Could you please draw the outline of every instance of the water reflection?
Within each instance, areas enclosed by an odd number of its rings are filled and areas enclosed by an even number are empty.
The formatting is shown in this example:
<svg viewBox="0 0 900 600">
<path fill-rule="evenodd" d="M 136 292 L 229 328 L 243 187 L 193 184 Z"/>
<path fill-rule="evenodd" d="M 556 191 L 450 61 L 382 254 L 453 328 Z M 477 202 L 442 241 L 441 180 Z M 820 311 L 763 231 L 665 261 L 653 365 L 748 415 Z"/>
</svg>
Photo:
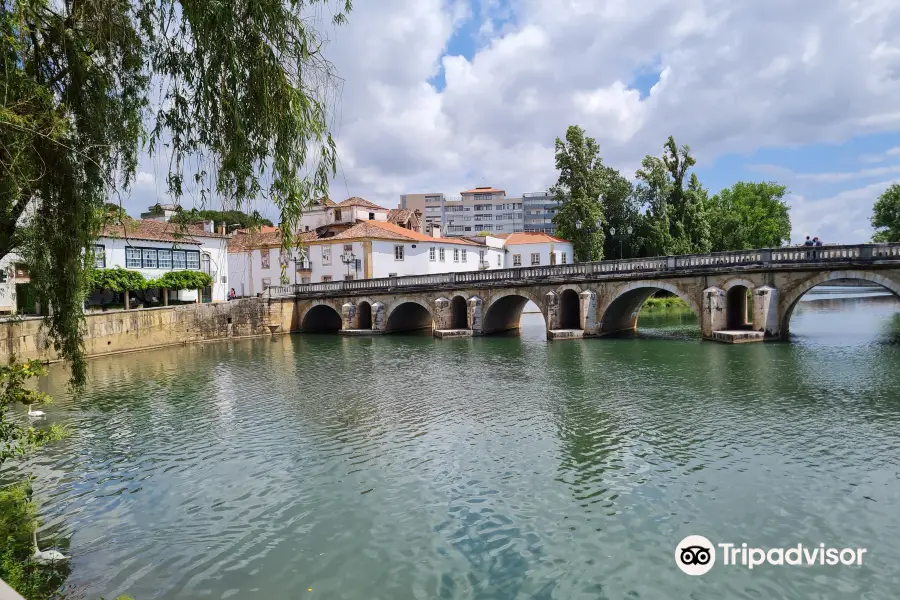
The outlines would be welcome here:
<svg viewBox="0 0 900 600">
<path fill-rule="evenodd" d="M 694 598 L 835 597 L 892 598 L 900 570 L 892 561 L 900 550 L 900 524 L 896 519 L 900 360 L 898 305 L 879 298 L 845 305 L 841 313 L 804 301 L 792 318 L 796 343 L 717 345 L 678 332 L 697 325 L 692 315 L 641 317 L 641 338 L 547 342 L 541 315 L 524 315 L 521 336 L 439 341 L 422 335 L 346 338 L 334 335 L 290 336 L 170 349 L 90 361 L 91 386 L 82 398 L 67 398 L 61 376 L 44 385 L 59 398 L 49 417 L 72 425 L 74 436 L 29 460 L 50 525 L 71 538 L 73 583 L 88 585 L 91 597 L 128 592 L 139 598 L 290 598 L 309 587 L 325 598 L 563 598 L 690 597 Z M 688 533 L 764 546 L 822 542 L 869 547 L 872 564 L 859 569 L 710 573 L 701 582 L 682 576 L 672 565 L 672 546 Z"/>
</svg>

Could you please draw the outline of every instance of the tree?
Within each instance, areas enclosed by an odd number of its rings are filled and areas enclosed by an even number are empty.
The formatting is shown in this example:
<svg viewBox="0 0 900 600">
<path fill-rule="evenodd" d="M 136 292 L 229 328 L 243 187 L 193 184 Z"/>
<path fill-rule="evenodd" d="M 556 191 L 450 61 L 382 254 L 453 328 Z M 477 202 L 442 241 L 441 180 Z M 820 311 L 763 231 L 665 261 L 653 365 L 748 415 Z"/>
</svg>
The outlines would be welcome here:
<svg viewBox="0 0 900 600">
<path fill-rule="evenodd" d="M 191 0 L 88 0 L 80 1 L 8 0 L 0 4 L 4 74 L 0 87 L 0 258 L 15 250 L 29 263 L 32 282 L 43 305 L 50 307 L 45 327 L 57 350 L 71 363 L 74 383 L 83 381 L 82 303 L 86 292 L 89 249 L 102 223 L 103 207 L 112 188 L 127 189 L 134 176 L 141 142 L 169 163 L 168 191 L 173 200 L 182 197 L 186 176 L 203 201 L 213 192 L 237 207 L 256 197 L 268 196 L 280 210 L 285 229 L 282 244 L 289 249 L 303 209 L 310 200 L 324 195 L 335 171 L 336 151 L 328 126 L 328 99 L 336 84 L 330 64 L 321 57 L 323 24 L 312 19 L 329 0 L 234 0 L 226 3 Z M 343 23 L 351 6 L 350 0 L 338 0 L 333 23 Z M 195 173 L 184 166 L 198 164 Z"/>
<path fill-rule="evenodd" d="M 874 242 L 900 242 L 900 184 L 894 183 L 880 195 L 873 208 L 873 214 L 871 218 L 871 224 L 877 230 L 872 238 Z"/>
<path fill-rule="evenodd" d="M 624 259 L 636 256 L 637 248 L 635 242 L 636 238 L 635 234 L 639 228 L 640 216 L 639 207 L 633 192 L 633 187 L 630 181 L 612 167 L 603 166 L 603 186 L 602 199 L 603 213 L 610 232 L 614 229 L 616 233 L 605 238 L 603 255 L 607 257 L 619 257 L 620 249 Z M 633 233 L 627 233 L 629 226 Z"/>
<path fill-rule="evenodd" d="M 686 145 L 678 146 L 670 135 L 665 144 L 662 157 L 645 156 L 642 166 L 636 173 L 638 184 L 635 192 L 640 204 L 646 211 L 642 226 L 643 254 L 648 255 L 664 255 L 698 253 L 708 252 L 710 247 L 710 229 L 707 211 L 707 193 L 694 173 L 688 177 L 689 170 L 696 162 Z"/>
<path fill-rule="evenodd" d="M 710 203 L 710 219 L 715 225 L 712 234 L 712 251 L 722 251 L 778 247 L 789 241 L 791 232 L 790 208 L 784 200 L 787 190 L 785 186 L 772 182 L 738 182 L 713 197 Z"/>
<path fill-rule="evenodd" d="M 555 144 L 555 165 L 560 174 L 557 183 L 550 189 L 560 207 L 553 219 L 557 235 L 572 242 L 576 261 L 600 260 L 603 256 L 605 219 L 600 199 L 603 189 L 605 171 L 599 152 L 599 146 L 593 138 L 587 137 L 581 127 L 572 125 L 567 129 L 565 142 L 557 137 Z"/>
</svg>

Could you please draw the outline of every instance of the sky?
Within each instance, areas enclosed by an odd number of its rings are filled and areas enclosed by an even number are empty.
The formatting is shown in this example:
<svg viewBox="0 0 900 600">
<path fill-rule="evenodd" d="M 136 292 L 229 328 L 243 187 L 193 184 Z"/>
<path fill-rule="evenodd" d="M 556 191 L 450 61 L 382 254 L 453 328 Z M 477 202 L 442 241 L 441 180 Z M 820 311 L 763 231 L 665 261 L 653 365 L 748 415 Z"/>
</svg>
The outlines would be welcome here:
<svg viewBox="0 0 900 600">
<path fill-rule="evenodd" d="M 544 190 L 556 182 L 553 142 L 575 123 L 598 141 L 604 161 L 631 178 L 645 154 L 659 155 L 668 135 L 692 148 L 698 176 L 712 194 L 738 181 L 776 181 L 788 186 L 794 242 L 815 234 L 828 243 L 858 243 L 871 238 L 869 219 L 873 202 L 892 183 L 900 181 L 900 25 L 900 1 L 887 0 L 521 0 L 356 0 L 347 25 L 327 28 L 326 54 L 342 80 L 332 124 L 339 152 L 339 168 L 330 190 L 334 200 L 356 195 L 394 208 L 403 193 L 441 192 L 453 196 L 479 185 L 492 185 L 512 195 Z M 135 184 L 124 204 L 132 215 L 165 198 L 165 162 L 143 155 Z M 277 221 L 277 210 L 263 201 L 255 208 Z M 192 207 L 196 200 L 184 198 L 181 206 Z"/>
</svg>

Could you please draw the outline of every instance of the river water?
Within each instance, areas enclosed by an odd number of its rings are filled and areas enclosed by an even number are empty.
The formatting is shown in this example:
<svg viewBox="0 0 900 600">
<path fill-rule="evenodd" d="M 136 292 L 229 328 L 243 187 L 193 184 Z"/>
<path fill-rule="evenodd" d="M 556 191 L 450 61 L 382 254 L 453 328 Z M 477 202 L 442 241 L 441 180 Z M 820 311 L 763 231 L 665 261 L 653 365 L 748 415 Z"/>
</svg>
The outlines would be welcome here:
<svg viewBox="0 0 900 600">
<path fill-rule="evenodd" d="M 826 294 L 809 294 L 792 317 L 793 342 L 731 346 L 700 342 L 695 317 L 679 311 L 641 315 L 639 339 L 545 342 L 541 315 L 525 315 L 521 336 L 440 341 L 424 336 L 387 336 L 369 339 L 303 335 L 175 348 L 90 361 L 89 390 L 78 400 L 66 396 L 62 370 L 54 368 L 46 389 L 57 396 L 49 420 L 69 424 L 72 436 L 28 459 L 44 519 L 42 539 L 61 538 L 72 557 L 71 582 L 93 598 L 127 592 L 139 600 L 213 598 L 433 599 L 824 598 L 895 599 L 900 593 L 900 307 L 894 297 L 831 288 Z M 674 564 L 675 545 L 688 534 L 763 548 L 818 545 L 867 548 L 863 566 L 716 567 L 703 577 L 687 577 Z"/>
</svg>

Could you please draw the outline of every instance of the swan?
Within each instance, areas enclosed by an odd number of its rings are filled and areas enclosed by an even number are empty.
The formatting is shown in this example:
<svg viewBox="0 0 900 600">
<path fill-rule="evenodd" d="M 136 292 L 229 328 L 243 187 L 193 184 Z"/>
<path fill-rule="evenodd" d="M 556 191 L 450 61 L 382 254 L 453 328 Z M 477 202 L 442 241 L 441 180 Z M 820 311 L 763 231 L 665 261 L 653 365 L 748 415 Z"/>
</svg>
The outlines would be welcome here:
<svg viewBox="0 0 900 600">
<path fill-rule="evenodd" d="M 37 543 L 36 530 L 33 530 L 33 538 L 35 551 L 31 558 L 40 565 L 45 565 L 67 560 L 69 558 L 58 551 L 54 550 L 47 550 L 41 551 Z"/>
<path fill-rule="evenodd" d="M 28 416 L 31 417 L 41 417 L 45 416 L 45 412 L 44 411 L 36 410 L 32 410 L 30 403 L 28 406 Z"/>
</svg>

